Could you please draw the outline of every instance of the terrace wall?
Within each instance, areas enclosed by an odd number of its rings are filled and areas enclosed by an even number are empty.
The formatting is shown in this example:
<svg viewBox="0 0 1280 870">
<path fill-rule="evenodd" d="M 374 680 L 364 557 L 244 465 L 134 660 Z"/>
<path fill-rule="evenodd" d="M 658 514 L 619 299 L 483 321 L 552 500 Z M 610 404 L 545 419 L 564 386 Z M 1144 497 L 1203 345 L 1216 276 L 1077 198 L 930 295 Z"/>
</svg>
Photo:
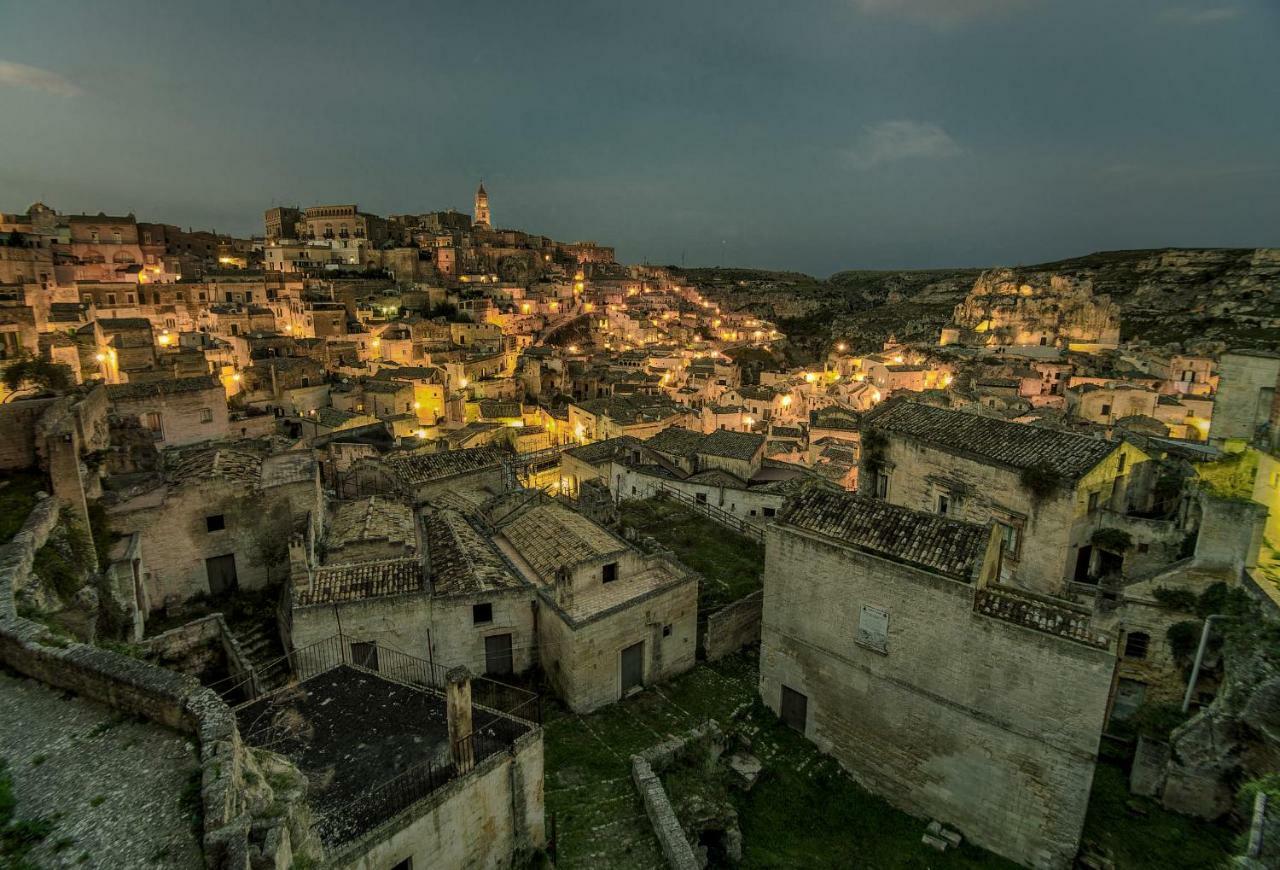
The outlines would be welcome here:
<svg viewBox="0 0 1280 870">
<path fill-rule="evenodd" d="M 517 739 L 509 752 L 499 752 L 482 759 L 468 775 L 458 777 L 331 856 L 332 867 L 348 870 L 383 870 L 409 858 L 413 867 L 521 867 L 526 856 L 546 845 L 543 793 L 543 731 L 538 727 Z"/>
<path fill-rule="evenodd" d="M 707 659 L 713 661 L 735 652 L 743 647 L 756 642 L 760 639 L 763 601 L 763 590 L 758 590 L 713 612 L 708 615 L 703 643 L 703 653 Z"/>
<path fill-rule="evenodd" d="M 36 551 L 47 542 L 60 517 L 56 499 L 41 499 L 13 540 L 0 548 L 0 662 L 51 687 L 69 690 L 122 712 L 143 717 L 192 736 L 198 741 L 203 772 L 202 789 L 205 864 L 209 868 L 244 870 L 262 851 L 251 843 L 251 822 L 260 823 L 254 838 L 273 845 L 270 861 L 290 862 L 290 842 L 301 845 L 309 838 L 305 808 L 283 808 L 269 820 L 252 818 L 249 778 L 260 780 L 255 761 L 241 741 L 232 712 L 219 697 L 196 680 L 108 650 L 51 636 L 46 627 L 17 615 L 14 590 L 27 583 Z M 259 793 L 257 810 L 264 810 Z"/>
</svg>

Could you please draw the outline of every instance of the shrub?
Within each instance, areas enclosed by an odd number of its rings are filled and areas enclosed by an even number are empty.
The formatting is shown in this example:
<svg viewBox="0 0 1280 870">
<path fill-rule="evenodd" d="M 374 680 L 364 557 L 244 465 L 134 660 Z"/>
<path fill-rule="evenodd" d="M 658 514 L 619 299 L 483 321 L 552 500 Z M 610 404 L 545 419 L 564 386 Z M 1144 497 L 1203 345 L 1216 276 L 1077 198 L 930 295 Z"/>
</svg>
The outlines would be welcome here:
<svg viewBox="0 0 1280 870">
<path fill-rule="evenodd" d="M 1047 462 L 1041 461 L 1023 469 L 1020 476 L 1021 485 L 1031 492 L 1035 500 L 1039 501 L 1050 497 L 1057 493 L 1062 485 L 1063 481 L 1061 474 Z"/>
<path fill-rule="evenodd" d="M 1197 648 L 1202 630 L 1202 624 L 1197 620 L 1188 620 L 1171 625 L 1166 632 L 1166 637 L 1170 645 L 1171 652 L 1175 659 L 1181 661 L 1189 660 Z"/>
<path fill-rule="evenodd" d="M 1188 613 L 1196 613 L 1198 598 L 1192 590 L 1163 587 L 1158 587 L 1153 590 L 1153 597 L 1161 604 L 1172 609 Z"/>
<path fill-rule="evenodd" d="M 1112 528 L 1101 528 L 1094 531 L 1090 539 L 1092 544 L 1104 550 L 1115 553 L 1123 553 L 1133 546 L 1132 536 L 1124 530 Z"/>
</svg>

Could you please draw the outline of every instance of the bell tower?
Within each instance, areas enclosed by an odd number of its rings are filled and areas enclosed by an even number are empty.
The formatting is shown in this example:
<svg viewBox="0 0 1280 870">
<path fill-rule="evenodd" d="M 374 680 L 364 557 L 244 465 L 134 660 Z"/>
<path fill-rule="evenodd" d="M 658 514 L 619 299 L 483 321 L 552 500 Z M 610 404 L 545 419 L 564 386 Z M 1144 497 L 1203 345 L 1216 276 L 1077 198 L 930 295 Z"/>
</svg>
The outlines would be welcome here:
<svg viewBox="0 0 1280 870">
<path fill-rule="evenodd" d="M 491 226 L 490 211 L 487 193 L 482 182 L 481 182 L 475 194 L 474 213 L 473 221 L 475 225 L 481 225 L 487 228 Z"/>
</svg>

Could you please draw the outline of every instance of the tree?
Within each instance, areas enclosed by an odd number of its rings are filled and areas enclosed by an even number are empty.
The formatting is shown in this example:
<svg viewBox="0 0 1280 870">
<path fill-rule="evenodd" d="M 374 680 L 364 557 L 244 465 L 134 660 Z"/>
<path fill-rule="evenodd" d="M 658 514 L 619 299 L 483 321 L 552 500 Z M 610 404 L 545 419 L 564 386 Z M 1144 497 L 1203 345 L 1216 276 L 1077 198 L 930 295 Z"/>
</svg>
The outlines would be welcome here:
<svg viewBox="0 0 1280 870">
<path fill-rule="evenodd" d="M 33 357 L 28 354 L 16 359 L 5 369 L 3 377 L 4 383 L 9 391 L 14 392 L 25 386 L 41 392 L 50 391 L 61 392 L 69 389 L 74 383 L 70 368 L 63 364 L 58 364 L 42 358 Z"/>
</svg>

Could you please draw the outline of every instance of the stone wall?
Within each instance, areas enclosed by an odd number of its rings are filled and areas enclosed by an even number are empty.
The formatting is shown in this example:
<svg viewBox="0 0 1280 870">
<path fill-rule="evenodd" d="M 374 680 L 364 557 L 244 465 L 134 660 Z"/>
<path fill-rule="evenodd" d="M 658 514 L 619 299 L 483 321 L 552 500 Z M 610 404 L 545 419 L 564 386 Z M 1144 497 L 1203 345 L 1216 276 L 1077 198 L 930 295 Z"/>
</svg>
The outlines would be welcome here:
<svg viewBox="0 0 1280 870">
<path fill-rule="evenodd" d="M 409 858 L 414 868 L 487 867 L 520 867 L 533 851 L 545 847 L 542 729 L 536 728 L 517 740 L 510 751 L 496 753 L 479 762 L 469 774 L 455 779 L 331 856 L 331 866 L 345 870 L 384 870 Z"/>
<path fill-rule="evenodd" d="M 616 701 L 621 697 L 621 651 L 635 643 L 645 642 L 643 684 L 649 685 L 675 676 L 693 667 L 696 660 L 697 628 L 697 581 L 691 580 L 636 600 L 584 622 L 573 622 L 545 598 L 540 599 L 538 623 L 539 653 L 544 670 L 562 698 L 574 712 L 585 713 Z M 671 625 L 671 633 L 664 638 L 662 632 L 664 625 Z"/>
<path fill-rule="evenodd" d="M 36 425 L 45 410 L 57 400 L 55 398 L 21 400 L 0 404 L 0 471 L 17 471 L 37 465 L 38 456 L 35 440 Z"/>
<path fill-rule="evenodd" d="M 781 713 L 783 686 L 808 697 L 803 733 L 823 751 L 834 755 L 863 785 L 908 812 L 956 827 L 977 844 L 1027 865 L 1048 868 L 1068 867 L 1076 851 L 1084 820 L 1115 664 L 1113 652 L 1008 620 L 998 608 L 994 616 L 975 612 L 975 587 L 839 545 L 796 530 L 773 527 L 767 536 L 760 681 L 762 701 Z M 863 645 L 858 639 L 864 604 L 885 615 L 884 645 Z M 1062 619 L 1074 626 L 1074 612 L 1063 612 Z"/>
<path fill-rule="evenodd" d="M 702 639 L 703 653 L 706 659 L 713 661 L 730 654 L 745 646 L 760 640 L 763 590 L 758 590 L 709 614 L 706 621 L 705 633 Z"/>
<path fill-rule="evenodd" d="M 660 779 L 648 761 L 638 755 L 631 757 L 632 778 L 645 806 L 646 812 L 669 866 L 674 870 L 701 870 L 701 866 L 694 854 L 682 827 L 671 804 Z"/>
<path fill-rule="evenodd" d="M 59 509 L 55 499 L 42 499 L 11 543 L 0 547 L 0 660 L 8 667 L 48 685 L 74 692 L 126 714 L 138 715 L 191 736 L 199 743 L 202 770 L 203 840 L 206 867 L 230 870 L 244 870 L 263 860 L 278 866 L 289 866 L 293 852 L 291 842 L 304 848 L 310 837 L 306 808 L 300 801 L 301 790 L 296 790 L 286 805 L 265 784 L 258 759 L 242 744 L 232 712 L 216 694 L 200 685 L 197 680 L 94 646 L 66 641 L 39 624 L 18 616 L 12 591 L 27 582 L 36 550 L 45 543 L 58 521 Z M 302 779 L 294 769 L 290 775 L 293 781 Z"/>
</svg>

